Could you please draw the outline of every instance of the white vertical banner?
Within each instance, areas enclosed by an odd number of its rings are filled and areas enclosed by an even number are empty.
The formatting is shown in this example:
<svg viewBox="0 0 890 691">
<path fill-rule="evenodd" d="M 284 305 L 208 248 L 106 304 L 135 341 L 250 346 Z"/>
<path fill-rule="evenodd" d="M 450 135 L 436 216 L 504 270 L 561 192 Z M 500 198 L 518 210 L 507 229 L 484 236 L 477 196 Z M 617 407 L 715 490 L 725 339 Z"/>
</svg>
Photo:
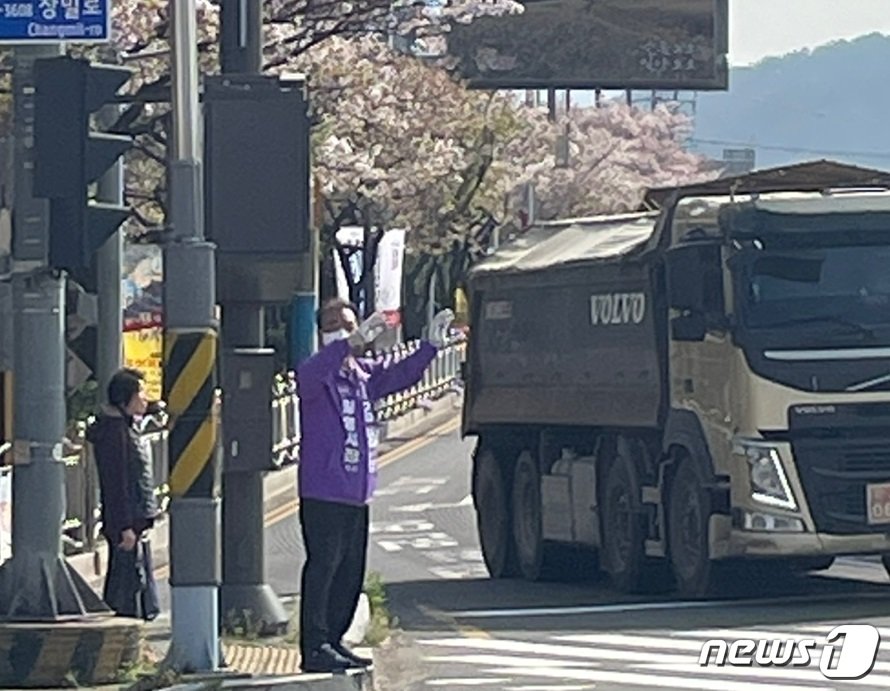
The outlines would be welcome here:
<svg viewBox="0 0 890 691">
<path fill-rule="evenodd" d="M 332 249 L 334 262 L 337 291 L 337 297 L 349 301 L 349 286 L 346 273 L 348 269 L 354 280 L 358 280 L 362 274 L 363 257 L 361 252 L 352 253 L 349 267 L 345 267 L 340 260 L 339 254 L 336 249 Z M 364 229 L 359 226 L 344 226 L 337 231 L 336 240 L 339 245 L 350 248 L 359 248 L 363 247 Z"/>
<path fill-rule="evenodd" d="M 349 290 L 345 272 L 337 250 L 333 248 L 332 252 L 333 262 L 335 273 L 335 278 L 337 293 L 337 297 L 345 300 L 349 300 Z"/>
<path fill-rule="evenodd" d="M 9 559 L 12 555 L 12 468 L 7 467 L 0 470 L 0 563 Z"/>
<path fill-rule="evenodd" d="M 402 229 L 395 229 L 385 232 L 378 247 L 376 267 L 376 292 L 375 301 L 376 309 L 384 313 L 391 328 L 399 326 L 401 322 L 401 315 L 402 281 L 406 231 Z"/>
</svg>

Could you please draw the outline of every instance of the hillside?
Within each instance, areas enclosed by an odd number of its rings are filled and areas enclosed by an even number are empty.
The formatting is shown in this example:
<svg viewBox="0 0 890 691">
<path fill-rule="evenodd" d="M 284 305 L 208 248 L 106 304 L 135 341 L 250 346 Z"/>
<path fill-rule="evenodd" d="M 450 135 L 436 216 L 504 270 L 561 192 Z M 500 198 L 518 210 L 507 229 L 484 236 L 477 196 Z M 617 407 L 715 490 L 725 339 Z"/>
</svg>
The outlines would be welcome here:
<svg viewBox="0 0 890 691">
<path fill-rule="evenodd" d="M 816 158 L 830 158 L 865 166 L 890 169 L 890 88 L 890 36 L 874 34 L 851 41 L 838 42 L 817 49 L 765 60 L 751 67 L 735 68 L 731 71 L 729 93 L 700 93 L 694 138 L 694 150 L 720 159 L 724 148 L 723 142 L 752 146 L 757 149 L 757 167 L 767 167 Z"/>
</svg>

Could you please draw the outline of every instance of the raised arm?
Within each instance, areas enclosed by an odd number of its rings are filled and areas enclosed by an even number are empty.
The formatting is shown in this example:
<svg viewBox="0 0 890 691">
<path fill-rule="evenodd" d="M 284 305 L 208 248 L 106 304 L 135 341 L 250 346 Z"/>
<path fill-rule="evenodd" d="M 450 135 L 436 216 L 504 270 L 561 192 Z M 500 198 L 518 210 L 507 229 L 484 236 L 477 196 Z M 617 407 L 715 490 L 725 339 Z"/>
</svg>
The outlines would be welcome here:
<svg viewBox="0 0 890 691">
<path fill-rule="evenodd" d="M 430 341 L 423 341 L 417 351 L 403 360 L 395 363 L 373 365 L 370 372 L 369 393 L 373 399 L 377 400 L 411 387 L 421 380 L 425 371 L 440 350 L 447 342 L 448 329 L 454 318 L 454 314 L 449 308 L 436 315 L 430 325 Z"/>
<path fill-rule="evenodd" d="M 325 384 L 333 379 L 336 373 L 342 366 L 350 351 L 350 342 L 343 338 L 324 347 L 301 364 L 297 371 L 297 383 L 298 395 L 305 400 L 309 400 L 323 393 Z"/>
<path fill-rule="evenodd" d="M 400 361 L 387 363 L 376 363 L 371 365 L 368 386 L 371 398 L 377 400 L 411 387 L 420 381 L 426 369 L 436 356 L 438 349 L 430 343 L 422 342 L 419 348 L 412 354 Z"/>
</svg>

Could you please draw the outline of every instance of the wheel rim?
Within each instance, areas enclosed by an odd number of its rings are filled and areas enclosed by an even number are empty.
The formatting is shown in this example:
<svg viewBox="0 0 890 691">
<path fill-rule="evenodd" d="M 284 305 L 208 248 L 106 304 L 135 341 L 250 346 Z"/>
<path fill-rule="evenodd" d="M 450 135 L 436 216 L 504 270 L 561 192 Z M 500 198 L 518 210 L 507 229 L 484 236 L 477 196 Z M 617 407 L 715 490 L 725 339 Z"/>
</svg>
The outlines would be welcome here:
<svg viewBox="0 0 890 691">
<path fill-rule="evenodd" d="M 631 548 L 631 526 L 629 493 L 626 486 L 621 484 L 611 490 L 608 511 L 610 518 L 610 529 L 609 533 L 612 537 L 611 544 L 611 563 L 614 571 L 624 571 L 628 562 L 628 555 Z"/>
<path fill-rule="evenodd" d="M 676 517 L 679 536 L 679 544 L 675 546 L 678 553 L 675 563 L 682 576 L 692 576 L 701 560 L 702 555 L 701 540 L 702 536 L 701 527 L 701 509 L 696 491 L 691 487 L 684 483 L 680 492 L 678 504 L 679 511 Z"/>
</svg>

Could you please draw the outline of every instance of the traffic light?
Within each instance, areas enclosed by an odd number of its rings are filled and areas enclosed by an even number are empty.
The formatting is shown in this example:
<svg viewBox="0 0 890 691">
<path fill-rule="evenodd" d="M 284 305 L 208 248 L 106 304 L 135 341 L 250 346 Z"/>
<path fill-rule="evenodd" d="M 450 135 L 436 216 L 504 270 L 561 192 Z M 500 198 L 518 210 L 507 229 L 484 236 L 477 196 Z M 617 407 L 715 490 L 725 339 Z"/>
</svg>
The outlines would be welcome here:
<svg viewBox="0 0 890 691">
<path fill-rule="evenodd" d="M 89 200 L 89 186 L 100 178 L 132 144 L 132 137 L 92 131 L 90 124 L 91 115 L 106 105 L 114 102 L 116 94 L 132 74 L 131 70 L 118 66 L 96 64 L 80 59 L 61 57 L 36 60 L 34 67 L 34 164 L 33 195 L 50 199 L 49 263 L 53 268 L 76 271 L 90 265 L 94 253 L 129 215 L 129 208 L 99 203 Z"/>
</svg>

